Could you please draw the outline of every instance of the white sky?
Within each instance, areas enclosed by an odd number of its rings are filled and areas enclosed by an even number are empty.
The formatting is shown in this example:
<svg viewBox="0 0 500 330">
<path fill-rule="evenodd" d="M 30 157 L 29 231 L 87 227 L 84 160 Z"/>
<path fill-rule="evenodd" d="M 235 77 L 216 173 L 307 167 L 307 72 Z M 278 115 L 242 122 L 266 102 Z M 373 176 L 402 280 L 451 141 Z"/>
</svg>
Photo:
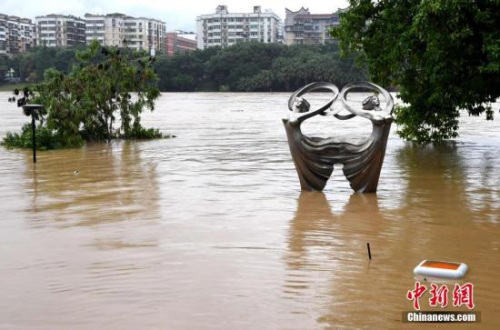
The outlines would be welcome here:
<svg viewBox="0 0 500 330">
<path fill-rule="evenodd" d="M 177 0 L 171 1 L 163 0 L 1 0 L 0 13 L 34 19 L 34 16 L 50 14 L 70 14 L 82 17 L 85 13 L 104 14 L 117 12 L 137 17 L 142 16 L 159 19 L 166 22 L 168 31 L 180 29 L 195 32 L 196 26 L 196 16 L 214 13 L 217 5 L 227 5 L 229 13 L 251 13 L 254 5 L 260 5 L 262 10 L 269 9 L 273 10 L 281 19 L 285 19 L 285 8 L 295 11 L 299 10 L 302 6 L 309 9 L 312 14 L 330 13 L 334 12 L 339 8 L 347 8 L 348 0 L 269 0 L 265 1 L 259 0 Z"/>
</svg>

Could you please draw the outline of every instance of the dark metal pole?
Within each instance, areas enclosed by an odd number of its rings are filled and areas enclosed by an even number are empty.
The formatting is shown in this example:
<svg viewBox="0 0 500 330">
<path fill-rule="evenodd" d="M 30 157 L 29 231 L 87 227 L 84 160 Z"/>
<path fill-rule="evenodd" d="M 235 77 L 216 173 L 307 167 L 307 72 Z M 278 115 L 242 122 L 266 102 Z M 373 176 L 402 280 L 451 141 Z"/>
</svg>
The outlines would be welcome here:
<svg viewBox="0 0 500 330">
<path fill-rule="evenodd" d="M 32 119 L 32 138 L 33 158 L 33 162 L 36 163 L 36 131 L 35 116 L 35 112 L 44 108 L 43 105 L 35 104 L 26 104 L 22 106 L 25 114 L 28 116 L 31 115 Z"/>
<path fill-rule="evenodd" d="M 367 247 L 369 260 L 371 260 L 372 259 L 371 254 L 370 243 L 367 243 Z"/>
<path fill-rule="evenodd" d="M 34 111 L 33 109 L 31 114 L 32 118 L 32 138 L 33 156 L 33 162 L 36 163 L 36 131 L 35 120 Z"/>
</svg>

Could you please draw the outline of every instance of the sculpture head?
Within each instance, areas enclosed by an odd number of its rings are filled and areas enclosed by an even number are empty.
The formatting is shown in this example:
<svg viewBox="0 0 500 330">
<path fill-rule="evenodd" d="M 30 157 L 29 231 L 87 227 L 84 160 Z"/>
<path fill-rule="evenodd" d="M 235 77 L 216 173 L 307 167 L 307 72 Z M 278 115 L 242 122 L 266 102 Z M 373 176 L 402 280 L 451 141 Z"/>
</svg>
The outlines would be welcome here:
<svg viewBox="0 0 500 330">
<path fill-rule="evenodd" d="M 305 99 L 300 97 L 297 97 L 294 102 L 293 105 L 293 112 L 300 113 L 308 112 L 310 110 L 310 106 L 309 102 Z"/>
<path fill-rule="evenodd" d="M 380 107 L 380 102 L 379 98 L 375 95 L 373 95 L 368 97 L 362 102 L 362 106 L 364 110 L 374 110 L 378 111 L 381 110 Z"/>
</svg>

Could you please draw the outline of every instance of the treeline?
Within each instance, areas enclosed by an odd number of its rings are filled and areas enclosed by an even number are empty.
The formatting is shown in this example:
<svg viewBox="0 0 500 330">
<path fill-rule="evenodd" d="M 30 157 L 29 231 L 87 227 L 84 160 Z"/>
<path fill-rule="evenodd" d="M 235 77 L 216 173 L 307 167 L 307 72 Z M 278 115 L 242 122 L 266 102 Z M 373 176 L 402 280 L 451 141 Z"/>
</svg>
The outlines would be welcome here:
<svg viewBox="0 0 500 330">
<path fill-rule="evenodd" d="M 43 80 L 45 71 L 50 68 L 54 68 L 64 73 L 69 73 L 76 62 L 75 56 L 78 49 L 85 49 L 85 47 L 81 48 L 66 48 L 44 47 L 36 47 L 31 52 L 18 54 L 10 58 L 6 56 L 0 56 L 0 76 L 2 80 L 1 82 L 5 82 L 5 77 L 9 70 L 14 69 L 14 77 L 19 77 L 22 82 L 39 82 Z"/>
<path fill-rule="evenodd" d="M 281 44 L 267 44 L 252 42 L 241 43 L 225 49 L 215 48 L 200 50 L 185 54 L 179 54 L 173 57 L 157 56 L 154 64 L 159 80 L 158 84 L 161 91 L 292 91 L 312 81 L 328 81 L 340 86 L 353 81 L 366 79 L 366 73 L 354 65 L 354 56 L 347 58 L 341 58 L 337 44 L 319 45 L 315 46 L 307 45 L 286 46 Z M 53 67 L 64 73 L 69 73 L 75 62 L 75 49 L 65 48 L 36 48 L 31 53 L 18 55 L 10 59 L 0 57 L 0 72 L 3 78 L 5 70 L 13 68 L 23 81 L 37 82 L 43 79 L 43 74 L 46 69 Z"/>
</svg>

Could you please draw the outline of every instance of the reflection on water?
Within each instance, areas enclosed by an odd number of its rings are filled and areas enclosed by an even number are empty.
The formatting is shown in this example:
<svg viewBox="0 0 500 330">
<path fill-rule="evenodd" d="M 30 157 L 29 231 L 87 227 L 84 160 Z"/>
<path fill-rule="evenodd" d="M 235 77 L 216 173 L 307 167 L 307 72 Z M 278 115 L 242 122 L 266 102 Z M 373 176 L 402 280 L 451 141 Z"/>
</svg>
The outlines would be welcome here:
<svg viewBox="0 0 500 330">
<path fill-rule="evenodd" d="M 332 212 L 328 201 L 324 193 L 302 192 L 298 200 L 297 211 L 290 225 L 289 246 L 289 253 L 286 258 L 289 269 L 287 282 L 285 291 L 300 297 L 321 294 L 317 308 L 316 320 L 322 324 L 335 327 L 368 327 L 372 324 L 398 324 L 398 311 L 405 307 L 398 293 L 405 288 L 402 284 L 410 283 L 411 276 L 407 276 L 401 284 L 394 281 L 400 268 L 395 268 L 392 262 L 395 258 L 390 247 L 395 243 L 391 229 L 390 216 L 386 218 L 380 211 L 376 194 L 351 195 L 343 211 L 339 213 Z M 373 251 L 373 262 L 368 259 L 366 247 L 367 241 L 371 244 Z M 299 283 L 307 281 L 307 285 L 297 285 L 297 279 Z M 301 292 L 305 290 L 310 291 L 306 296 Z"/>
<path fill-rule="evenodd" d="M 499 292 L 495 274 L 499 269 L 496 261 L 499 257 L 499 229 L 500 211 L 495 179 L 486 183 L 485 178 L 492 178 L 491 173 L 478 171 L 467 164 L 471 158 L 480 157 L 486 161 L 483 150 L 475 151 L 474 146 L 455 143 L 424 147 L 410 144 L 403 145 L 392 154 L 402 171 L 407 188 L 390 197 L 400 199 L 399 207 L 380 208 L 379 201 L 385 196 L 353 194 L 338 212 L 332 211 L 332 203 L 324 193 L 302 192 L 297 201 L 297 209 L 291 222 L 288 243 L 288 252 L 285 257 L 289 274 L 284 287 L 285 296 L 291 299 L 310 301 L 311 296 L 320 297 L 314 302 L 317 321 L 326 326 L 351 328 L 356 327 L 370 328 L 375 324 L 382 324 L 389 328 L 400 328 L 400 312 L 412 309 L 402 292 L 412 288 L 413 282 L 411 271 L 423 258 L 466 262 L 472 268 L 466 279 L 475 284 L 477 308 L 485 315 L 491 315 L 489 319 L 483 318 L 482 326 L 496 328 L 500 320 L 496 315 L 500 310 L 494 301 Z M 476 191 L 478 183 L 467 182 L 470 177 L 481 178 L 482 187 L 494 184 L 492 188 Z M 373 260 L 368 260 L 366 242 L 371 243 Z M 499 152 L 490 148 L 485 154 Z"/>
<path fill-rule="evenodd" d="M 131 219 L 139 219 L 158 218 L 158 204 L 158 190 L 155 169 L 157 165 L 141 158 L 140 152 L 143 145 L 127 141 L 122 143 L 104 144 L 91 144 L 80 150 L 64 150 L 41 155 L 40 161 L 44 163 L 42 167 L 32 164 L 30 158 L 26 158 L 25 185 L 25 192 L 32 196 L 32 202 L 29 207 L 34 225 L 38 223 L 45 225 L 50 221 L 61 226 L 86 226 Z"/>
<path fill-rule="evenodd" d="M 482 313 L 481 327 L 495 329 L 500 327 L 497 278 L 500 253 L 500 149 L 499 124 L 467 117 L 462 120 L 463 136 L 456 142 L 424 147 L 405 143 L 391 134 L 377 194 L 353 195 L 340 169 L 336 169 L 324 192 L 301 192 L 281 122 L 289 94 L 257 94 L 189 93 L 163 95 L 154 114 L 145 116 L 143 122 L 179 137 L 175 139 L 90 145 L 81 149 L 39 152 L 37 165 L 32 163 L 30 152 L 0 148 L 0 203 L 3 215 L 0 224 L 0 283 L 4 283 L 0 305 L 0 328 L 16 329 L 35 328 L 162 328 L 314 329 L 321 328 L 402 328 L 401 313 L 412 309 L 405 292 L 413 287 L 412 270 L 422 259 L 432 259 L 466 262 L 471 270 L 466 279 L 474 284 L 476 309 Z M 327 134 L 366 134 L 364 122 L 354 120 L 346 122 L 311 120 L 306 131 Z M 20 125 L 26 118 L 10 108 L 0 92 L 0 136 Z M 371 244 L 373 260 L 368 261 L 366 243 Z"/>
</svg>

